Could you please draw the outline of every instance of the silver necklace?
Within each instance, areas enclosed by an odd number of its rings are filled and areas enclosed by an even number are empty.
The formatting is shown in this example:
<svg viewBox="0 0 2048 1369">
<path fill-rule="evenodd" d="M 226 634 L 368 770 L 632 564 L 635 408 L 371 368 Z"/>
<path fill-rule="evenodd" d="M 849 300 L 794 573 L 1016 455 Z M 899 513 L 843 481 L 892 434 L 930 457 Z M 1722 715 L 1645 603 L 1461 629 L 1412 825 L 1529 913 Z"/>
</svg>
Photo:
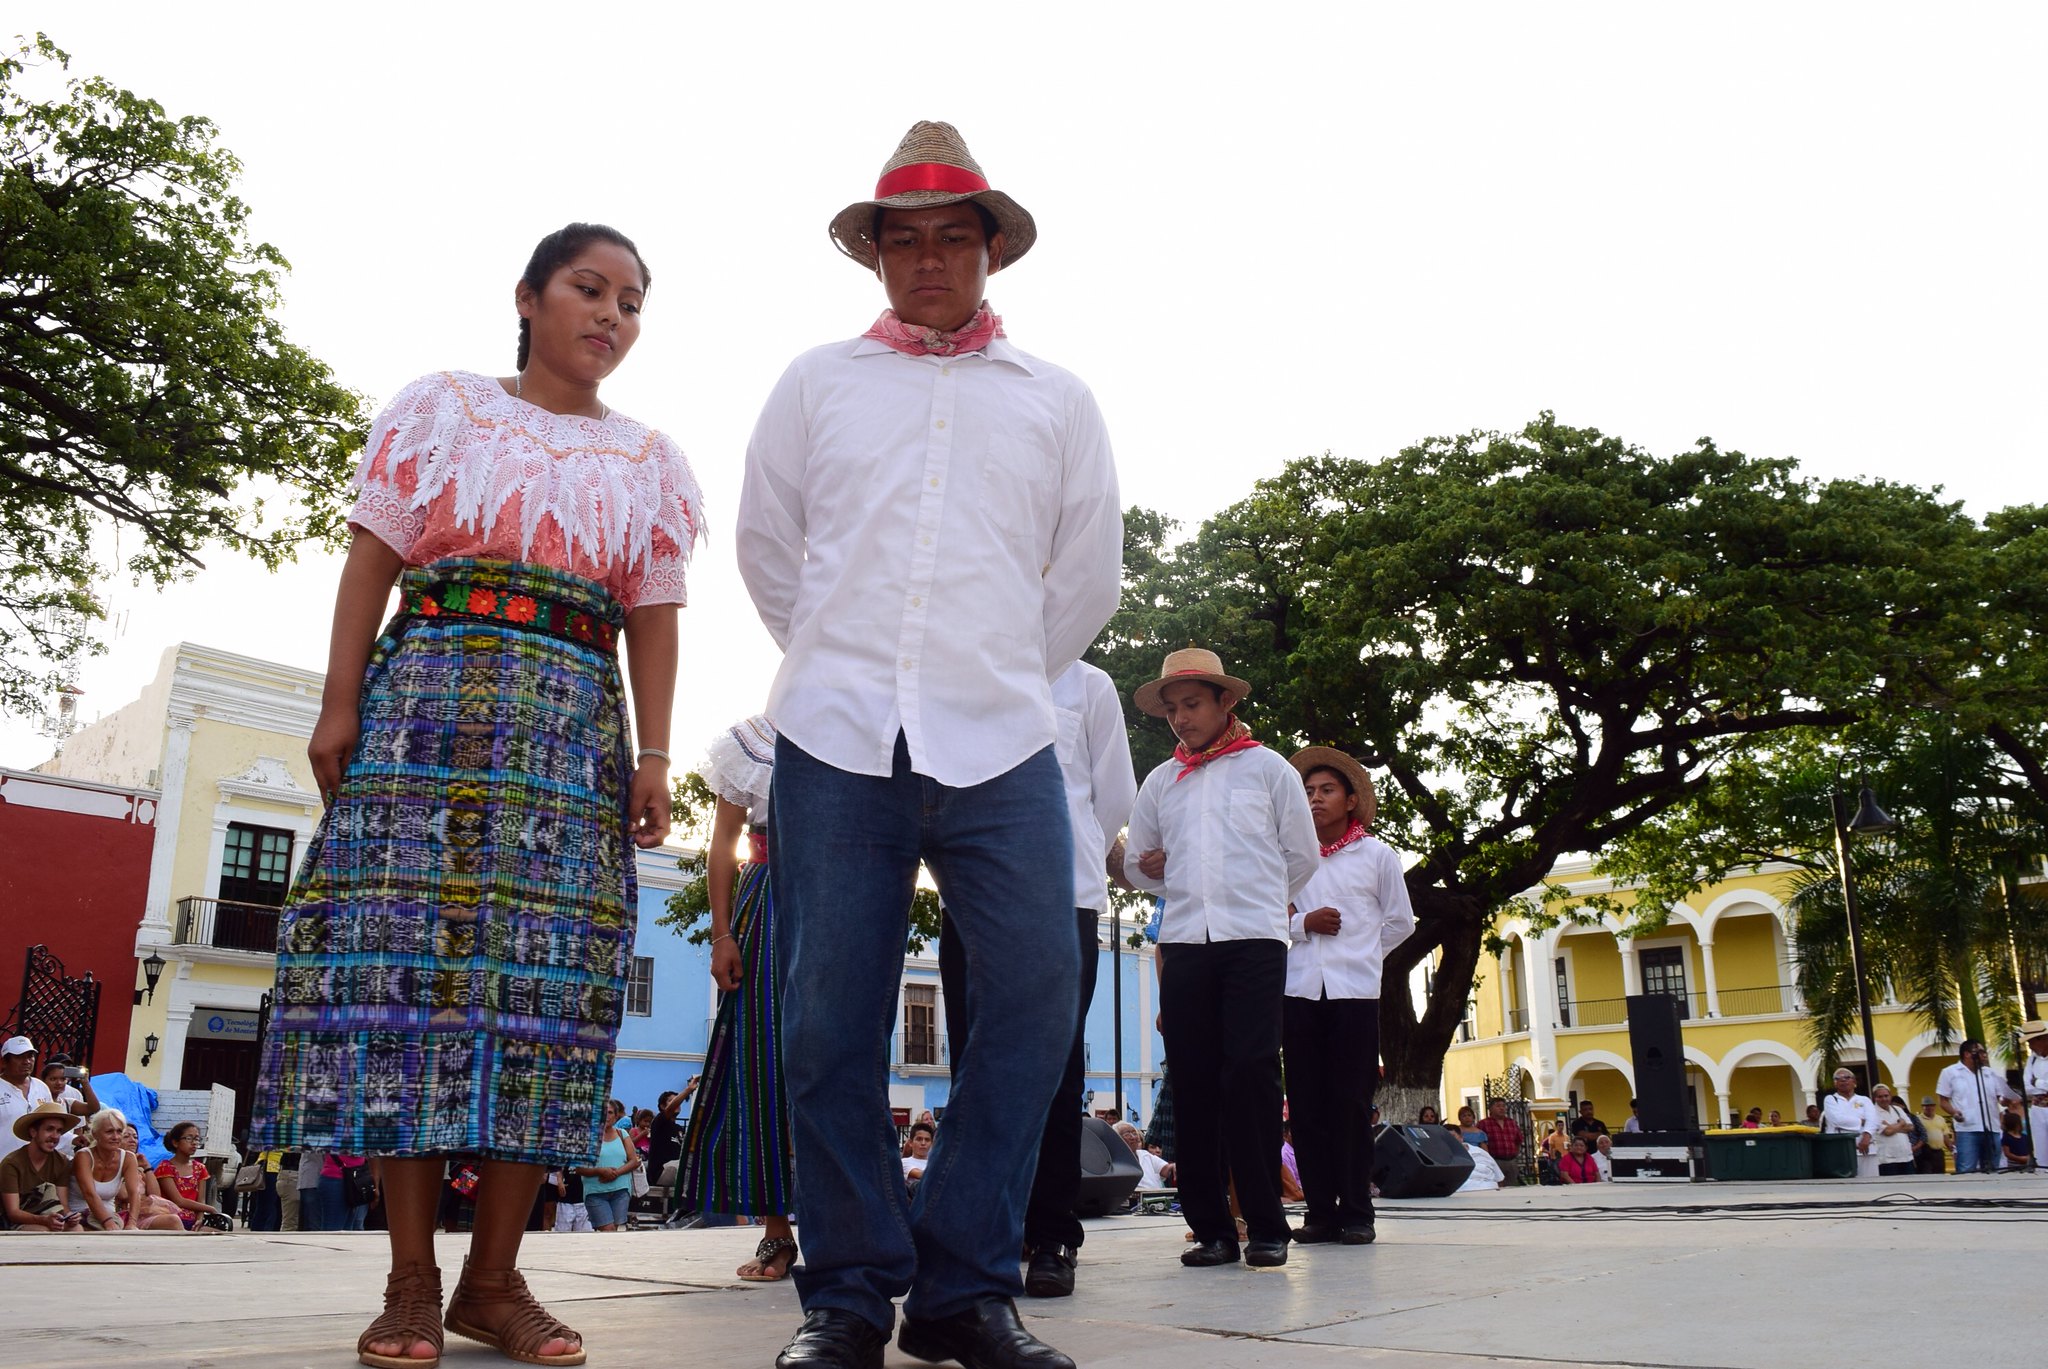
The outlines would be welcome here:
<svg viewBox="0 0 2048 1369">
<path fill-rule="evenodd" d="M 523 372 L 517 372 L 515 376 L 515 385 L 514 394 L 515 398 L 523 398 Z M 601 412 L 596 421 L 602 422 L 607 420 L 611 411 L 601 400 L 600 405 Z M 583 415 L 572 415 L 581 417 Z"/>
</svg>

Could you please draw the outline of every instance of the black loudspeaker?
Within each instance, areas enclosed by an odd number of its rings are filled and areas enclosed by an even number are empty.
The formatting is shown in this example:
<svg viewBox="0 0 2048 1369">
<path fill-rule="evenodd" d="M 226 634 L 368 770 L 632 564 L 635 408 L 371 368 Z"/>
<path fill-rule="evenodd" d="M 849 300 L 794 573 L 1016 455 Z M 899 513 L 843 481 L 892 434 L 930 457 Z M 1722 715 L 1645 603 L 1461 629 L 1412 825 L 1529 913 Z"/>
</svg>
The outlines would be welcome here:
<svg viewBox="0 0 2048 1369">
<path fill-rule="evenodd" d="M 1101 1217 L 1125 1210 L 1142 1174 L 1139 1162 L 1111 1124 L 1099 1118 L 1084 1116 L 1080 1139 L 1080 1181 L 1074 1211 L 1078 1217 Z"/>
<path fill-rule="evenodd" d="M 1681 1000 L 1672 994 L 1654 993 L 1627 996 L 1626 1006 L 1633 1061 L 1638 1121 L 1643 1132 L 1681 1132 L 1689 1128 L 1681 1028 Z"/>
<path fill-rule="evenodd" d="M 1470 1177 L 1475 1165 L 1462 1139 L 1442 1126 L 1397 1125 L 1382 1124 L 1376 1132 L 1372 1180 L 1383 1198 L 1441 1197 L 1456 1192 Z"/>
</svg>

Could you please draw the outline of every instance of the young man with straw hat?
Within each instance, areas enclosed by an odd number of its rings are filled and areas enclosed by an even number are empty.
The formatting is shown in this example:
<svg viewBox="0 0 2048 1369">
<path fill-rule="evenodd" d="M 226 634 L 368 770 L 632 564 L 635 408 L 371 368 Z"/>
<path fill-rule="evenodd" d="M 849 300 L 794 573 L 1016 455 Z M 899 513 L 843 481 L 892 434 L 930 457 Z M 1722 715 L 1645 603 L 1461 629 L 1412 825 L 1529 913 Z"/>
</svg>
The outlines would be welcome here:
<svg viewBox="0 0 2048 1369">
<path fill-rule="evenodd" d="M 1383 960 L 1413 931 L 1414 919 L 1398 855 L 1369 833 L 1377 799 L 1370 777 L 1357 760 L 1331 747 L 1310 746 L 1290 757 L 1308 800 L 1321 852 L 1315 871 L 1289 908 L 1290 945 L 1283 1015 L 1288 1107 L 1308 1216 L 1293 1238 L 1304 1243 L 1368 1244 L 1376 1237 L 1370 1184 L 1374 1161 L 1372 1115 L 1378 1070 L 1379 1006 Z"/>
<path fill-rule="evenodd" d="M 776 1364 L 783 1369 L 879 1366 L 899 1294 L 906 1294 L 900 1348 L 918 1359 L 1057 1369 L 1072 1362 L 1022 1329 L 1014 1306 L 1032 1161 L 1071 1040 L 1079 975 L 1072 900 L 1073 857 L 1050 683 L 1092 643 L 1119 600 L 1122 541 L 1117 485 L 1105 427 L 1089 390 L 1070 374 L 1013 347 L 984 297 L 987 276 L 1020 260 L 1036 237 L 1031 215 L 989 184 L 951 125 L 920 122 L 904 138 L 873 191 L 830 222 L 839 250 L 880 279 L 891 306 L 862 337 L 813 349 L 793 362 L 769 398 L 749 446 L 736 533 L 739 567 L 765 625 L 786 654 L 766 708 L 779 730 L 770 821 L 782 983 L 783 1055 L 800 1192 L 804 1258 L 793 1275 L 807 1318 Z M 974 1014 L 970 1059 L 958 1072 L 917 1197 L 906 1199 L 886 1104 L 887 1063 L 910 902 L 920 860 L 932 871 L 961 942 Z"/>
<path fill-rule="evenodd" d="M 2037 1164 L 2041 1162 L 2044 1142 L 2048 1140 L 2048 1021 L 2037 1019 L 2023 1023 L 2018 1032 L 2027 1050 L 2022 1069 L 2022 1091 L 2028 1106 L 2028 1125 Z"/>
<path fill-rule="evenodd" d="M 81 1227 L 84 1213 L 67 1210 L 63 1199 L 73 1175 L 73 1162 L 59 1150 L 60 1144 L 73 1128 L 76 1120 L 63 1105 L 46 1099 L 14 1118 L 9 1132 L 18 1145 L 0 1161 L 0 1216 L 8 1229 L 39 1233 L 61 1233 Z"/>
<path fill-rule="evenodd" d="M 1140 686 L 1133 696 L 1141 711 L 1166 720 L 1179 740 L 1173 756 L 1146 777 L 1133 810 L 1126 841 L 1125 875 L 1135 887 L 1164 895 L 1165 909 L 1159 933 L 1161 1030 L 1173 1064 L 1181 1205 L 1196 1243 L 1180 1257 L 1191 1268 L 1233 1264 L 1241 1255 L 1228 1204 L 1226 1174 L 1234 1181 L 1249 1240 L 1241 1253 L 1246 1265 L 1284 1265 L 1290 1235 L 1277 1186 L 1281 1147 L 1281 1023 L 1289 944 L 1288 907 L 1318 866 L 1315 824 L 1297 772 L 1253 737 L 1232 711 L 1251 692 L 1248 682 L 1225 673 L 1215 653 L 1191 646 L 1167 656 L 1159 678 Z"/>
</svg>

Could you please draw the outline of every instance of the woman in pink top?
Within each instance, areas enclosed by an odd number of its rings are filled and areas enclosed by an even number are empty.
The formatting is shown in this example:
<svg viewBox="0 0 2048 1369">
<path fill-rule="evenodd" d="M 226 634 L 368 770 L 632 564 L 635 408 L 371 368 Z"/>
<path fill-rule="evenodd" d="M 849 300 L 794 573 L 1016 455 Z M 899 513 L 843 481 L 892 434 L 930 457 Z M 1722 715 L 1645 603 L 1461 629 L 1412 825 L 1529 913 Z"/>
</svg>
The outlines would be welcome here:
<svg viewBox="0 0 2048 1369">
<path fill-rule="evenodd" d="M 590 1162 L 610 1085 L 636 919 L 634 848 L 658 846 L 669 828 L 668 735 L 686 561 L 702 522 L 691 468 L 664 434 L 612 410 L 598 391 L 637 340 L 651 277 L 633 242 L 609 227 L 575 223 L 541 240 L 514 290 L 520 333 L 516 371 L 501 377 L 451 370 L 410 383 L 372 424 L 350 517 L 354 536 L 338 589 L 322 709 L 307 753 L 327 810 L 280 920 L 276 989 L 250 1132 L 255 1145 L 377 1155 L 393 1262 L 382 1314 L 357 1342 L 360 1361 L 389 1369 L 424 1369 L 438 1360 L 445 1328 L 533 1364 L 582 1364 L 581 1338 L 537 1304 L 516 1268 L 521 1235 L 544 1173 Z M 446 1163 L 457 1157 L 477 1172 L 475 1232 L 461 1279 L 443 1313 L 432 1231 Z M 394 296 L 438 310 L 429 261 Z M 630 642 L 631 707 L 616 652 Z M 396 583 L 399 609 L 379 630 Z"/>
</svg>

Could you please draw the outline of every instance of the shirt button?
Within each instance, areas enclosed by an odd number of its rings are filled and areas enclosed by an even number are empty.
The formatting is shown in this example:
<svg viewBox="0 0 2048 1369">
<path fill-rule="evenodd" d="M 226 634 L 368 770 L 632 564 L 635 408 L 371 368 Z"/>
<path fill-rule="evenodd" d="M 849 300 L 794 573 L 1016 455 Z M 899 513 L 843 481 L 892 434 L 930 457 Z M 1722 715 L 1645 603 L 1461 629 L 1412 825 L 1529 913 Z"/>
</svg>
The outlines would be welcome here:
<svg viewBox="0 0 2048 1369">
<path fill-rule="evenodd" d="M 935 426 L 938 429 L 943 430 L 946 426 L 945 420 L 941 419 L 936 421 Z"/>
<path fill-rule="evenodd" d="M 902 669 L 907 671 L 913 668 L 914 662 L 908 658 L 904 658 L 900 663 Z"/>
<path fill-rule="evenodd" d="M 921 606 L 922 600 L 920 596 L 911 596 L 909 603 L 913 608 Z"/>
<path fill-rule="evenodd" d="M 920 537 L 920 545 L 928 547 L 933 544 L 930 536 L 926 535 Z"/>
<path fill-rule="evenodd" d="M 931 487 L 935 489 L 940 487 L 940 479 L 934 476 L 929 482 Z"/>
</svg>

